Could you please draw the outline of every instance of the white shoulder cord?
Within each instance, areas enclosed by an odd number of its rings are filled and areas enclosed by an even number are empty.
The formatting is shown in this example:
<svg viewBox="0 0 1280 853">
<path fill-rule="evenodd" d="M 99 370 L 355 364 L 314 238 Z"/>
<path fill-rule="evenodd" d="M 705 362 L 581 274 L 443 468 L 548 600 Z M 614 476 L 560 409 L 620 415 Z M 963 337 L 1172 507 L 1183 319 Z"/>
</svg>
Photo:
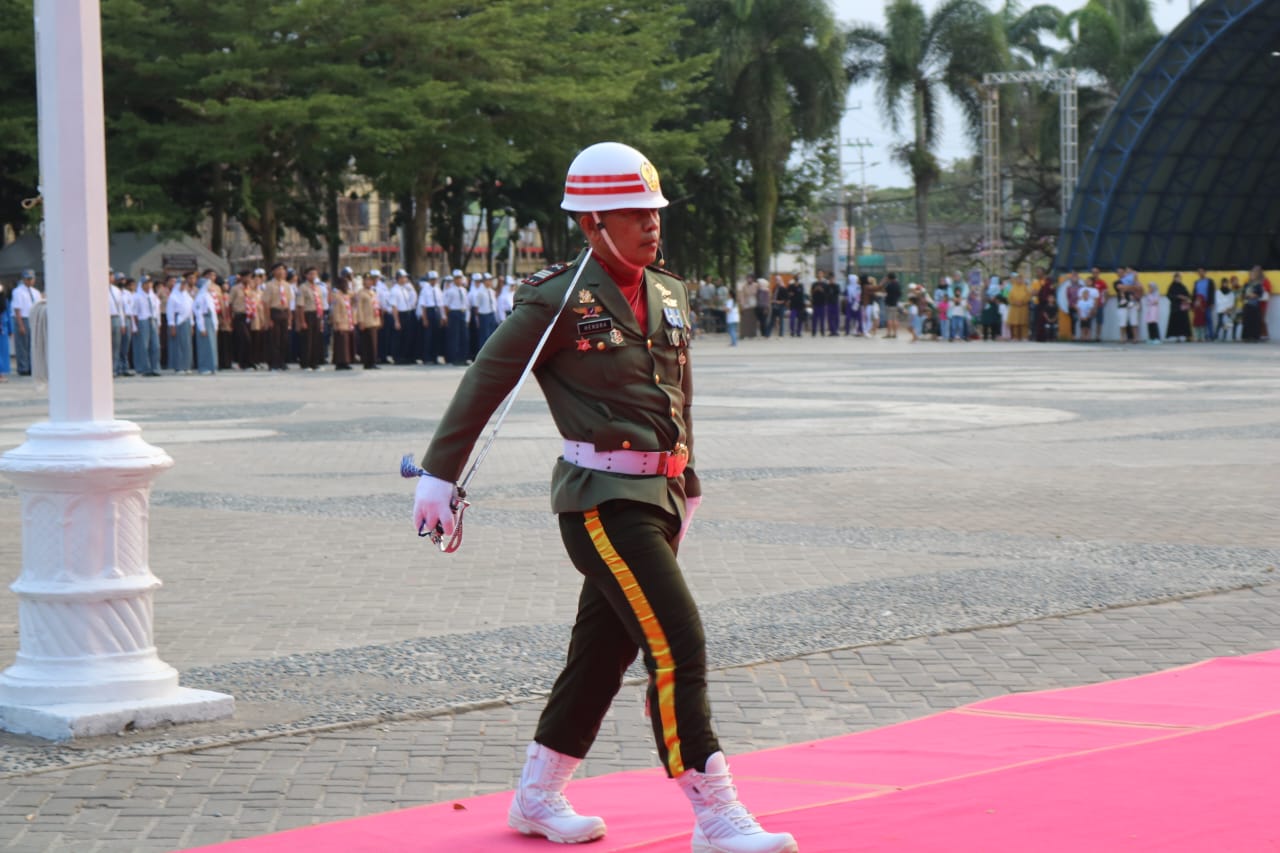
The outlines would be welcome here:
<svg viewBox="0 0 1280 853">
<path fill-rule="evenodd" d="M 454 530 L 449 539 L 445 541 L 443 527 L 438 522 L 434 529 L 429 531 L 419 530 L 419 537 L 429 537 L 444 553 L 452 553 L 460 547 L 462 536 L 462 517 L 471 502 L 466 500 L 467 488 L 490 450 L 505 419 L 518 396 L 566 305 L 572 295 L 592 253 L 588 247 L 566 291 L 561 303 L 542 335 L 517 381 L 510 392 L 487 440 L 462 480 L 456 487 L 456 498 L 451 503 L 454 519 Z M 407 454 L 402 458 L 400 471 L 402 477 L 409 478 L 424 476 L 428 473 L 413 462 L 412 456 Z"/>
</svg>

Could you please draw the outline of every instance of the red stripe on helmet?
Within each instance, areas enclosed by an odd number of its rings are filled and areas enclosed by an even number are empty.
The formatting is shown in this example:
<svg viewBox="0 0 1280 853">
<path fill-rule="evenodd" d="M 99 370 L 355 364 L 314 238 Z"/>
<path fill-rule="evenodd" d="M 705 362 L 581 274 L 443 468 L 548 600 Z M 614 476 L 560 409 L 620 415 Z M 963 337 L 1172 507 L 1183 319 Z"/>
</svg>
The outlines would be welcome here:
<svg viewBox="0 0 1280 853">
<path fill-rule="evenodd" d="M 566 186 L 565 195 L 605 195 L 635 193 L 642 193 L 647 191 L 647 187 L 642 183 L 617 186 L 583 187 Z"/>
<path fill-rule="evenodd" d="M 628 174 L 606 175 L 570 175 L 566 178 L 568 183 L 585 183 L 589 184 L 598 183 L 615 183 L 632 182 L 641 180 L 641 176 L 637 173 L 626 173 Z"/>
</svg>

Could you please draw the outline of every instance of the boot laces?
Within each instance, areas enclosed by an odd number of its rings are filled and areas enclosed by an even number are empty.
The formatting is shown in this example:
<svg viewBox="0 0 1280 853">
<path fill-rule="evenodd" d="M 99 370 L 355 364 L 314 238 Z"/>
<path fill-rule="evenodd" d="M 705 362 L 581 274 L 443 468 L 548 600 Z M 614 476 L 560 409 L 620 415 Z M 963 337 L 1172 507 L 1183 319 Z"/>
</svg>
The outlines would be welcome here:
<svg viewBox="0 0 1280 853">
<path fill-rule="evenodd" d="M 538 788 L 533 791 L 535 799 L 538 805 L 543 807 L 553 815 L 559 817 L 577 816 L 576 812 L 565 796 L 561 792 L 542 788 Z"/>
<path fill-rule="evenodd" d="M 707 797 L 712 803 L 711 809 L 714 814 L 732 824 L 739 832 L 746 833 L 762 832 L 761 827 L 754 817 L 737 798 L 737 791 L 728 772 L 721 774 L 703 774 L 704 788 Z"/>
</svg>

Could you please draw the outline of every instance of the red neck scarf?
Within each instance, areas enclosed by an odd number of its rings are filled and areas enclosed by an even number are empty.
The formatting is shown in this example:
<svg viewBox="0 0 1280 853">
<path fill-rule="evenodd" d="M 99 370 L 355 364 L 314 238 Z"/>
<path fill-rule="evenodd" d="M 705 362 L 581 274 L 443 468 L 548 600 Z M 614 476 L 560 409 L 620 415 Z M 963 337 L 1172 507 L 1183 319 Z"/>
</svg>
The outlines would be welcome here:
<svg viewBox="0 0 1280 853">
<path fill-rule="evenodd" d="M 600 264 L 617 286 L 622 294 L 626 299 L 643 332 L 648 327 L 647 314 L 647 305 L 644 274 L 643 268 L 628 271 L 628 273 L 620 273 L 601 259 Z"/>
</svg>

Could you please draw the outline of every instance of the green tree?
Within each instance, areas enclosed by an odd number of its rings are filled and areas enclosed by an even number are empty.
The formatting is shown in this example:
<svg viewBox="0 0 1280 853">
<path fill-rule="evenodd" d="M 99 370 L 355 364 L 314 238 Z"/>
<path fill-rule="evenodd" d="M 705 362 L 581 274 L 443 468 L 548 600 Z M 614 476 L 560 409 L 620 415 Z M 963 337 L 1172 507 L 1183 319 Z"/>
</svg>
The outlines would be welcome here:
<svg viewBox="0 0 1280 853">
<path fill-rule="evenodd" d="M 731 128 L 729 138 L 734 150 L 750 167 L 750 196 L 754 210 L 755 238 L 753 248 L 754 270 L 759 273 L 769 270 L 773 250 L 780 183 L 796 143 L 813 143 L 831 135 L 841 117 L 848 83 L 843 67 L 843 37 L 825 0 L 714 0 L 701 4 L 700 16 L 717 21 L 713 33 L 719 53 L 714 72 Z"/>
<path fill-rule="evenodd" d="M 275 262 L 279 238 L 286 227 L 296 229 L 318 247 L 326 209 L 316 185 L 336 186 L 335 171 L 346 167 L 349 118 L 359 97 L 353 86 L 361 79 L 343 59 L 342 5 L 336 0 L 302 0 L 287 4 L 229 0 L 105 0 L 103 11 L 108 123 L 108 154 L 113 228 L 159 227 L 194 232 L 208 213 L 218 222 L 233 215 L 262 249 L 264 263 Z"/>
<path fill-rule="evenodd" d="M 1104 95 L 1113 103 L 1145 58 L 1162 37 L 1152 17 L 1149 0 L 1088 0 L 1083 7 L 1065 16 L 1058 26 L 1058 35 L 1068 43 L 1062 54 L 1063 66 L 1092 70 L 1102 79 Z"/>
<path fill-rule="evenodd" d="M 979 136 L 981 125 L 981 77 L 1004 61 L 1007 48 L 999 19 L 976 0 L 948 0 L 930 16 L 916 0 L 891 0 L 886 9 L 886 27 L 882 30 L 866 25 L 853 28 L 848 39 L 848 68 L 853 82 L 874 78 L 882 110 L 895 132 L 901 129 L 904 113 L 910 116 L 912 136 L 894 152 L 897 159 L 909 168 L 914 185 L 920 276 L 925 279 L 929 190 L 941 173 L 935 153 L 941 129 L 940 108 L 944 92 L 951 95 L 961 107 L 973 139 Z"/>
<path fill-rule="evenodd" d="M 23 210 L 22 201 L 37 196 L 38 168 L 37 114 L 32 0 L 0 0 L 0 20 L 6 21 L 6 26 L 0 32 L 0 56 L 4 57 L 0 72 L 0 158 L 0 242 L 5 225 L 20 233 L 29 224 L 33 215 Z"/>
</svg>

